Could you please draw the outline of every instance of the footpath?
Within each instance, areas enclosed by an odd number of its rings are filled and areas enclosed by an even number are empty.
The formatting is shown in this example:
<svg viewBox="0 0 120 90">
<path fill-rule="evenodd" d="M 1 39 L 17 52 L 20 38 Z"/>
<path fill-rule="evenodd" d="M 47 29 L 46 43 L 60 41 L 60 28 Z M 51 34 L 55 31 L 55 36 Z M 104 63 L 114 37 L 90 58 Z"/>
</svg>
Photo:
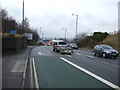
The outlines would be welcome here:
<svg viewBox="0 0 120 90">
<path fill-rule="evenodd" d="M 25 70 L 29 56 L 31 49 L 35 46 L 28 46 L 28 47 L 17 54 L 15 55 L 3 56 L 2 59 L 2 86 L 3 90 L 5 88 L 24 88 L 25 81 L 24 80 L 25 75 L 24 72 L 26 72 L 26 68 Z"/>
</svg>

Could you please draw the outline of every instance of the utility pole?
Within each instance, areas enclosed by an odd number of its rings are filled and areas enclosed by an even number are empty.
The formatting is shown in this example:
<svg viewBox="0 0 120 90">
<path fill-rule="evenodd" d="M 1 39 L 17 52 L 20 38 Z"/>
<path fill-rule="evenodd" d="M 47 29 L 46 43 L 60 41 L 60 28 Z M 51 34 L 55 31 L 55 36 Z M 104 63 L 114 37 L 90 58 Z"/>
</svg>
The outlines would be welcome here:
<svg viewBox="0 0 120 90">
<path fill-rule="evenodd" d="M 22 33 L 24 33 L 24 0 L 23 0 L 23 4 L 22 15 Z"/>
<path fill-rule="evenodd" d="M 41 28 L 40 26 L 40 39 L 42 39 Z"/>
<path fill-rule="evenodd" d="M 65 41 L 66 39 L 66 28 L 63 28 L 64 31 L 65 29 Z"/>
</svg>

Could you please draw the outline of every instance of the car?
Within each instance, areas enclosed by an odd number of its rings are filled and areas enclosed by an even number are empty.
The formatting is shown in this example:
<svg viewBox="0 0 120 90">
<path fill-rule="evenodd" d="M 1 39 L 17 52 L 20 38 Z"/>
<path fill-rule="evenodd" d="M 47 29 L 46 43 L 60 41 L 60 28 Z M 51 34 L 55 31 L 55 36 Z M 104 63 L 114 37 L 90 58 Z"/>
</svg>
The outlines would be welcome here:
<svg viewBox="0 0 120 90">
<path fill-rule="evenodd" d="M 55 51 L 59 52 L 60 51 L 60 47 L 68 47 L 67 43 L 64 41 L 56 41 L 55 43 L 54 41 L 53 47 L 53 51 Z"/>
<path fill-rule="evenodd" d="M 111 46 L 107 45 L 96 45 L 94 48 L 93 52 L 95 57 L 97 55 L 104 57 L 104 58 L 107 57 L 114 57 L 116 59 L 118 56 L 119 55 L 117 50 L 113 49 Z"/>
<path fill-rule="evenodd" d="M 78 46 L 74 43 L 70 43 L 69 46 L 74 49 L 78 49 Z"/>
<path fill-rule="evenodd" d="M 69 47 L 60 47 L 60 53 L 63 54 L 67 54 L 71 55 L 73 52 L 73 48 Z"/>
</svg>

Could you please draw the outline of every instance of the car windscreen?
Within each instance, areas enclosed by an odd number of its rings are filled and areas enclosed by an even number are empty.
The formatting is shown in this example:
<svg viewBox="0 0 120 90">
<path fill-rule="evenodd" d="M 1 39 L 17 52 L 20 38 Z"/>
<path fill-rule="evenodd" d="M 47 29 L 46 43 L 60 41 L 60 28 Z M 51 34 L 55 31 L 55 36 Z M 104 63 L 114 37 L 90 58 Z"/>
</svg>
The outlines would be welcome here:
<svg viewBox="0 0 120 90">
<path fill-rule="evenodd" d="M 78 46 L 76 44 L 72 43 L 72 44 L 69 45 L 73 46 Z"/>
<path fill-rule="evenodd" d="M 104 50 L 105 49 L 114 49 L 110 46 L 102 46 Z"/>
<path fill-rule="evenodd" d="M 59 45 L 67 45 L 66 42 L 59 42 Z"/>
</svg>

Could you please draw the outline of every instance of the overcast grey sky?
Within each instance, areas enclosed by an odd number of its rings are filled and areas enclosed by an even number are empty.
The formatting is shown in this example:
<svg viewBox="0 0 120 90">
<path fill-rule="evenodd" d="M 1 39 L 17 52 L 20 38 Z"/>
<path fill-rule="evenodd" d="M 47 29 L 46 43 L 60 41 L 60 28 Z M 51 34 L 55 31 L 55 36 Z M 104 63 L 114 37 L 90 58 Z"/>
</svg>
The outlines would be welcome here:
<svg viewBox="0 0 120 90">
<path fill-rule="evenodd" d="M 93 31 L 109 32 L 113 32 L 115 29 L 117 32 L 118 28 L 118 1 L 120 0 L 24 0 L 25 4 L 25 17 L 29 18 L 30 26 L 39 30 L 40 27 L 42 27 L 42 31 L 45 37 L 64 37 L 64 32 L 63 28 L 66 28 L 67 30 L 67 36 L 68 38 L 75 37 L 75 23 L 76 17 L 74 16 L 72 16 L 72 14 L 76 14 L 79 16 L 78 19 L 78 33 L 80 33 L 85 32 L 89 34 L 95 32 Z M 14 17 L 17 21 L 21 22 L 22 20 L 22 4 L 23 0 L 1 0 L 1 2 L 2 8 L 6 9 L 8 12 L 10 16 Z"/>
</svg>

